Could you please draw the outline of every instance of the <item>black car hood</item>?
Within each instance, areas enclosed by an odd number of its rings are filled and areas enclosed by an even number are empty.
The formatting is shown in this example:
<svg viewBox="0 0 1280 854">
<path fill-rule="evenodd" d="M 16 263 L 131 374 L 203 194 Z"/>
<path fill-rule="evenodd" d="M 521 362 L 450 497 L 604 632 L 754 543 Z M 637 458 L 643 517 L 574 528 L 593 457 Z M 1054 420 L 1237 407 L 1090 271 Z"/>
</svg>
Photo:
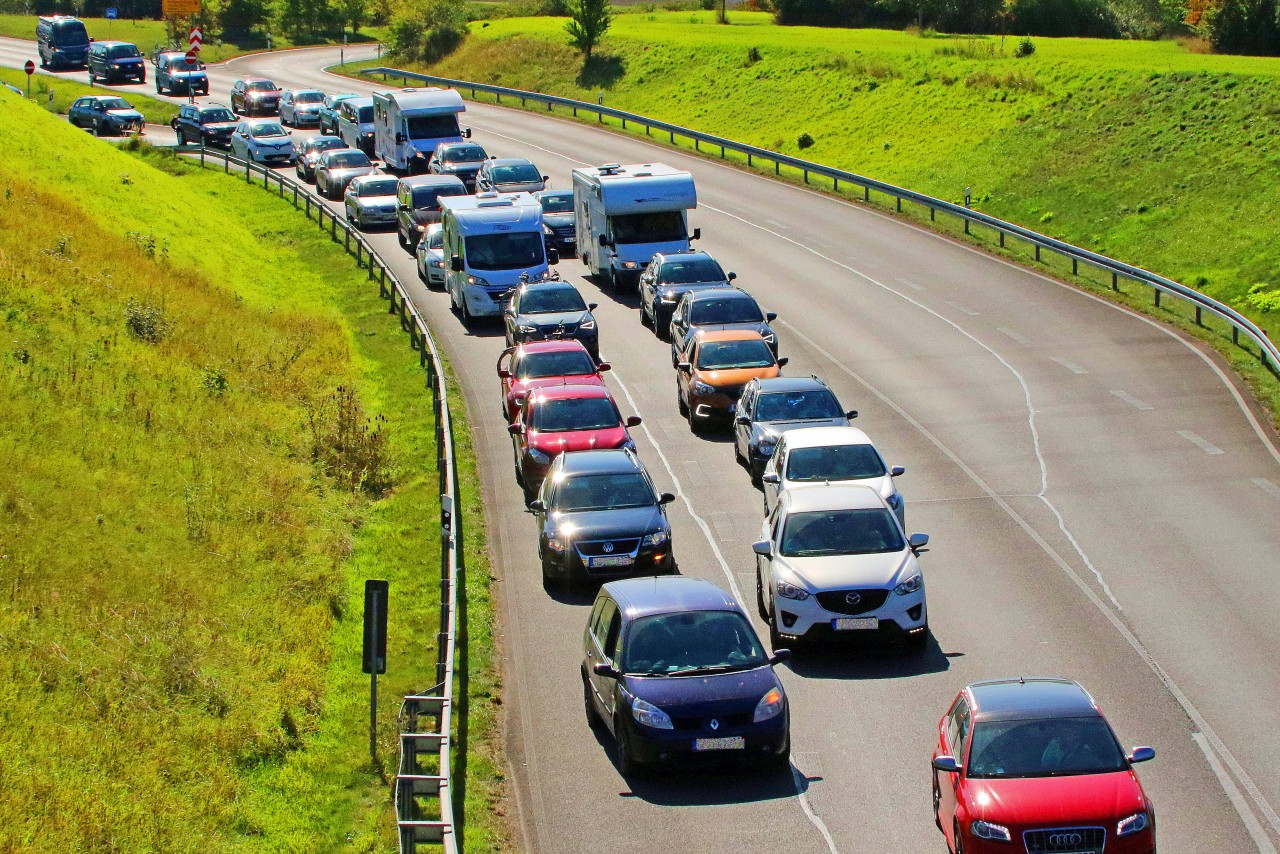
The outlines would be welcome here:
<svg viewBox="0 0 1280 854">
<path fill-rule="evenodd" d="M 532 326 L 541 329 L 554 329 L 559 326 L 577 326 L 591 318 L 589 312 L 577 311 L 554 313 L 521 314 L 516 317 L 517 325 Z"/>
<path fill-rule="evenodd" d="M 657 706 L 670 715 L 682 717 L 727 715 L 753 712 L 763 696 L 779 684 L 771 666 L 766 664 L 752 669 L 707 675 L 651 677 L 628 675 L 624 677 L 627 691 Z"/>
<path fill-rule="evenodd" d="M 474 176 L 479 170 L 481 164 L 443 164 L 442 169 L 442 174 L 457 175 L 467 175 Z"/>
<path fill-rule="evenodd" d="M 726 289 L 732 286 L 726 280 L 720 280 L 712 282 L 684 283 L 660 283 L 656 285 L 656 290 L 661 294 L 677 298 L 687 292 L 715 289 Z"/>
<path fill-rule="evenodd" d="M 200 126 L 202 130 L 212 132 L 221 132 L 225 131 L 229 132 L 233 131 L 238 123 L 233 121 L 231 122 L 217 122 L 205 123 Z"/>
<path fill-rule="evenodd" d="M 664 528 L 664 516 L 658 504 L 650 506 L 558 514 L 553 521 L 556 528 L 572 528 L 574 540 L 616 539 L 640 537 Z"/>
</svg>

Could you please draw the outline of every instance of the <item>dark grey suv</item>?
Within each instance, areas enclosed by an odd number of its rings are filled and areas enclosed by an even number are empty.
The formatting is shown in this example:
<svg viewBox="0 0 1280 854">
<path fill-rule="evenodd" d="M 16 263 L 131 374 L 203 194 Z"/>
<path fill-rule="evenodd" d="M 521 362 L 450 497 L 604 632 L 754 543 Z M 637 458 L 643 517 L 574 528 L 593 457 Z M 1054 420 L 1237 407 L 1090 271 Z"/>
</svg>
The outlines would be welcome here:
<svg viewBox="0 0 1280 854">
<path fill-rule="evenodd" d="M 683 294 L 693 291 L 728 287 L 737 277 L 735 273 L 726 273 L 713 257 L 702 251 L 656 254 L 638 279 L 641 299 L 641 323 L 652 327 L 660 339 L 666 339 L 670 333 L 670 322 L 678 301 Z"/>
<path fill-rule="evenodd" d="M 101 80 L 109 83 L 132 79 L 140 83 L 146 83 L 146 60 L 135 44 L 123 42 L 105 41 L 91 43 L 87 61 L 89 78 L 91 83 Z"/>
<path fill-rule="evenodd" d="M 751 380 L 744 388 L 736 409 L 733 432 L 735 458 L 749 470 L 753 484 L 760 486 L 764 468 L 775 451 L 778 438 L 790 429 L 825 426 L 847 426 L 849 420 L 857 417 L 857 410 L 844 410 L 836 396 L 823 380 L 815 376 L 805 377 L 780 377 Z"/>
</svg>

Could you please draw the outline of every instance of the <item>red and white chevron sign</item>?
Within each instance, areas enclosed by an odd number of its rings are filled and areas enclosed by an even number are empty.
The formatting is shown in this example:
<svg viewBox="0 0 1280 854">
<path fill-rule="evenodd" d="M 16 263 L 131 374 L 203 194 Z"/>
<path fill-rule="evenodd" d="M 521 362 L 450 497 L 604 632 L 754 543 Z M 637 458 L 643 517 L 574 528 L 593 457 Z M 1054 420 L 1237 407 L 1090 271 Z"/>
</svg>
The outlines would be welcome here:
<svg viewBox="0 0 1280 854">
<path fill-rule="evenodd" d="M 198 53 L 201 49 L 203 36 L 201 27 L 192 27 L 189 34 L 189 40 L 190 50 Z"/>
</svg>

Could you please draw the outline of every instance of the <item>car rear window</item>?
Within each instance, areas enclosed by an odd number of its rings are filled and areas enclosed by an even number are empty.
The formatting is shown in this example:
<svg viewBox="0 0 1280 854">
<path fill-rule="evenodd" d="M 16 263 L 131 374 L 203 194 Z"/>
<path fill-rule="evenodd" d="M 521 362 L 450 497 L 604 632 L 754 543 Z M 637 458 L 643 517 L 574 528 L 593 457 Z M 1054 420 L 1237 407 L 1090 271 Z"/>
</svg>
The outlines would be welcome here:
<svg viewBox="0 0 1280 854">
<path fill-rule="evenodd" d="M 531 426 L 536 430 L 548 432 L 571 432 L 612 428 L 620 426 L 621 418 L 612 400 L 602 397 L 542 400 L 533 408 Z"/>
<path fill-rule="evenodd" d="M 516 371 L 516 376 L 521 379 L 531 379 L 562 376 L 591 375 L 596 372 L 596 367 L 589 354 L 584 349 L 552 352 L 528 353 L 519 360 Z"/>
<path fill-rule="evenodd" d="M 885 476 L 886 471 L 883 461 L 874 448 L 867 444 L 851 444 L 822 447 L 796 448 L 788 456 L 786 473 L 787 479 L 802 482 L 855 480 Z"/>
</svg>

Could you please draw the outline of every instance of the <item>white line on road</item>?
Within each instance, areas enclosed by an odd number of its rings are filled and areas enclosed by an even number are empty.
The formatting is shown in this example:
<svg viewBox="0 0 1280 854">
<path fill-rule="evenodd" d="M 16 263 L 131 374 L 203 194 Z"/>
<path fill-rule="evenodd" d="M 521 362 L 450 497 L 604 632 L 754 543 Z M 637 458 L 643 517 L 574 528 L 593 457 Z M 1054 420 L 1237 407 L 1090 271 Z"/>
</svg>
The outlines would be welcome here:
<svg viewBox="0 0 1280 854">
<path fill-rule="evenodd" d="M 1017 342 L 1025 346 L 1032 344 L 1031 340 L 1016 331 L 1006 327 L 997 327 L 998 331 L 1002 333 Z"/>
<path fill-rule="evenodd" d="M 1249 808 L 1244 796 L 1223 767 L 1202 733 L 1193 731 L 1192 738 L 1203 753 L 1211 769 L 1218 779 L 1232 805 L 1238 813 L 1248 832 L 1261 854 L 1276 854 L 1276 850 L 1263 828 Z"/>
<path fill-rule="evenodd" d="M 1052 361 L 1058 364 L 1075 374 L 1080 375 L 1089 374 L 1088 370 L 1068 360 L 1058 357 L 1050 357 Z"/>
<path fill-rule="evenodd" d="M 1222 455 L 1224 451 L 1197 434 L 1188 430 L 1178 430 L 1177 433 L 1185 439 L 1199 447 L 1206 453 L 1210 455 Z"/>
<path fill-rule="evenodd" d="M 1266 478 L 1253 478 L 1252 482 L 1256 485 L 1275 498 L 1280 499 L 1280 487 Z"/>
<path fill-rule="evenodd" d="M 947 303 L 967 315 L 973 317 L 981 316 L 981 313 L 973 310 L 962 304 L 951 300 L 946 300 Z"/>
<path fill-rule="evenodd" d="M 1122 390 L 1111 390 L 1111 393 L 1118 398 L 1128 403 L 1139 410 L 1146 411 L 1154 410 L 1154 407 L 1126 392 Z"/>
<path fill-rule="evenodd" d="M 790 227 L 784 224 L 774 221 L 765 219 L 765 222 L 777 228 L 788 230 Z"/>
<path fill-rule="evenodd" d="M 927 289 L 925 287 L 907 279 L 899 277 L 895 280 L 904 285 L 917 291 L 923 291 Z"/>
</svg>

